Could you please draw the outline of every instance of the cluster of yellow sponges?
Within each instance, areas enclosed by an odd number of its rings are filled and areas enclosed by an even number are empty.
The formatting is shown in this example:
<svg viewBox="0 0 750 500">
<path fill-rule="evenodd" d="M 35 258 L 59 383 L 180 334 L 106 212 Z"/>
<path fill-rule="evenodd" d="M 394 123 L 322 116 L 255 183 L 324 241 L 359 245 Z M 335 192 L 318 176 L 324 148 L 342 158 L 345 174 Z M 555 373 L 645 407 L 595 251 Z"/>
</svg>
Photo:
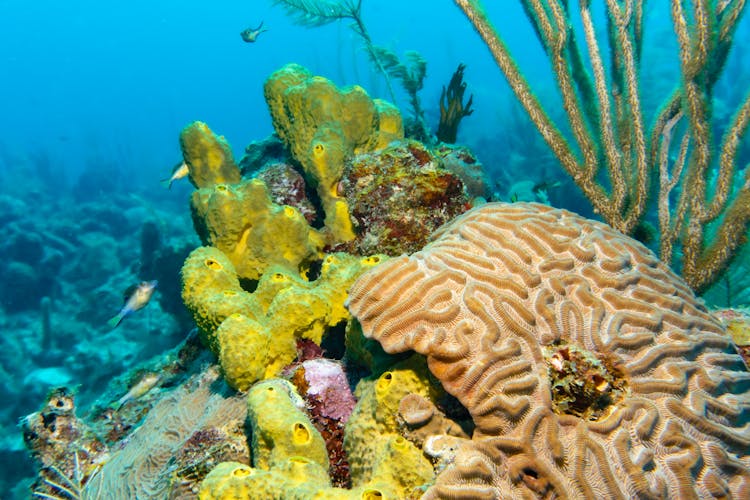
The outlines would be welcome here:
<svg viewBox="0 0 750 500">
<path fill-rule="evenodd" d="M 266 81 L 265 92 L 275 129 L 305 171 L 306 180 L 316 187 L 325 216 L 324 228 L 312 228 L 296 207 L 274 204 L 264 181 L 242 178 L 226 141 L 198 121 L 183 129 L 180 140 L 191 181 L 198 188 L 190 198 L 194 224 L 204 245 L 190 253 L 182 268 L 183 300 L 192 314 L 207 346 L 218 356 L 226 381 L 237 390 L 248 390 L 248 413 L 252 431 L 252 466 L 231 461 L 217 465 L 202 482 L 200 499 L 264 498 L 303 499 L 311 498 L 376 500 L 415 497 L 434 481 L 433 467 L 418 448 L 399 433 L 396 418 L 400 398 L 412 392 L 433 400 L 436 392 L 427 379 L 426 368 L 414 361 L 399 365 L 379 377 L 360 382 L 360 404 L 347 424 L 345 444 L 350 461 L 353 490 L 333 488 L 329 478 L 329 460 L 325 442 L 304 411 L 304 403 L 289 382 L 274 378 L 297 357 L 297 342 L 304 338 L 319 345 L 327 330 L 351 318 L 345 305 L 347 291 L 360 274 L 381 262 L 384 256 L 359 257 L 344 253 L 324 254 L 323 249 L 354 238 L 348 205 L 338 192 L 346 156 L 381 149 L 404 134 L 399 110 L 385 102 L 371 99 L 359 86 L 340 90 L 325 78 L 315 77 L 298 65 L 287 65 Z M 312 264 L 320 261 L 320 274 L 314 279 L 307 279 Z"/>
<path fill-rule="evenodd" d="M 326 215 L 325 226 L 330 232 L 331 242 L 345 242 L 355 238 L 346 201 L 337 192 L 337 185 L 342 176 L 345 158 L 354 154 L 382 149 L 394 140 L 403 138 L 404 133 L 402 120 L 398 109 L 385 101 L 370 98 L 359 85 L 339 90 L 329 79 L 313 75 L 305 68 L 296 64 L 289 64 L 274 73 L 266 80 L 264 92 L 277 134 L 285 143 L 302 166 L 310 180 L 315 184 Z"/>
<path fill-rule="evenodd" d="M 324 239 L 319 231 L 309 226 L 303 215 L 295 207 L 278 205 L 271 200 L 266 185 L 258 178 L 231 185 L 221 184 L 196 190 L 192 195 L 191 202 L 194 224 L 202 240 L 222 251 L 231 261 L 241 279 L 257 280 L 270 266 L 278 264 L 294 270 L 306 267 L 310 262 L 321 258 Z"/>
<path fill-rule="evenodd" d="M 325 331 L 350 317 L 344 306 L 346 291 L 360 273 L 378 262 L 380 257 L 362 258 L 340 253 L 327 256 L 322 252 L 330 231 L 323 232 L 311 227 L 296 207 L 274 204 L 264 182 L 258 179 L 242 180 L 224 137 L 217 137 L 204 123 L 196 122 L 183 129 L 180 142 L 192 181 L 198 188 L 192 195 L 191 206 L 195 228 L 206 246 L 194 250 L 183 265 L 183 299 L 199 327 L 207 344 L 218 356 L 227 381 L 235 388 L 244 390 L 256 381 L 276 375 L 296 358 L 296 340 L 307 339 L 319 344 Z M 322 259 L 321 277 L 311 282 L 305 277 L 311 263 Z M 241 282 L 257 282 L 257 288 L 251 293 L 241 288 Z M 319 173 L 317 179 L 327 178 L 328 174 Z"/>
<path fill-rule="evenodd" d="M 189 124 L 181 133 L 180 144 L 193 183 L 198 189 L 192 194 L 191 207 L 195 227 L 206 247 L 194 251 L 183 267 L 183 297 L 211 348 L 219 357 L 228 381 L 236 388 L 246 388 L 256 380 L 277 374 L 282 367 L 295 359 L 295 339 L 308 338 L 319 344 L 325 329 L 350 317 L 343 305 L 347 289 L 362 270 L 376 261 L 340 254 L 324 257 L 323 247 L 353 238 L 348 207 L 336 194 L 345 156 L 361 151 L 382 148 L 391 140 L 403 136 L 403 128 L 398 110 L 389 104 L 372 99 L 359 87 L 339 90 L 327 79 L 312 76 L 301 66 L 289 65 L 274 73 L 266 84 L 266 97 L 278 132 L 305 170 L 309 181 L 317 185 L 326 218 L 326 226 L 321 230 L 311 227 L 297 208 L 274 204 L 265 185 L 260 179 L 243 180 L 226 141 L 200 122 Z M 305 279 L 309 265 L 324 258 L 322 276 L 312 284 Z M 251 294 L 241 289 L 240 280 L 259 281 L 257 290 Z M 275 332 L 272 343 L 268 332 Z"/>
<path fill-rule="evenodd" d="M 288 381 L 272 379 L 257 384 L 248 392 L 248 414 L 252 432 L 253 467 L 237 462 L 225 462 L 214 468 L 201 483 L 200 500 L 225 500 L 241 498 L 295 499 L 385 500 L 417 497 L 421 488 L 433 479 L 431 464 L 412 443 L 397 435 L 378 435 L 377 447 L 381 454 L 372 461 L 367 468 L 351 475 L 355 486 L 350 490 L 332 487 L 329 480 L 326 450 L 322 437 L 298 407 L 305 404 Z M 417 387 L 416 381 L 400 388 L 397 392 Z M 404 380 L 410 380 L 410 375 L 404 375 Z"/>
<path fill-rule="evenodd" d="M 296 358 L 296 339 L 308 339 L 320 345 L 325 330 L 351 317 L 344 306 L 347 290 L 360 274 L 381 261 L 382 256 L 358 257 L 342 253 L 330 254 L 323 259 L 319 278 L 312 282 L 283 266 L 272 265 L 261 277 L 252 294 L 241 287 L 236 270 L 228 257 L 215 247 L 201 247 L 190 253 L 182 268 L 183 299 L 203 334 L 205 342 L 218 356 L 225 376 L 230 385 L 240 390 L 245 390 L 256 381 L 276 375 Z"/>
</svg>

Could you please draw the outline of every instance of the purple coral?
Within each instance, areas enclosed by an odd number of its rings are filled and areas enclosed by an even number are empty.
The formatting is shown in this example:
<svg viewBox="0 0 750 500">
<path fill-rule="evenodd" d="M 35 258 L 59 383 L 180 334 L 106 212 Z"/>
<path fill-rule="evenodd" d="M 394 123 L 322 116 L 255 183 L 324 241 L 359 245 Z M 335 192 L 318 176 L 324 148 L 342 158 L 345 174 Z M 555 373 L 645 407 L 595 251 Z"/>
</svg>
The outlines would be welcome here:
<svg viewBox="0 0 750 500">
<path fill-rule="evenodd" d="M 349 387 L 348 381 L 342 365 L 334 361 L 323 358 L 319 358 L 306 361 L 302 363 L 307 384 L 307 396 L 319 399 L 321 403 L 320 411 L 323 416 L 345 423 L 353 411 L 356 401 Z"/>
<path fill-rule="evenodd" d="M 349 464 L 343 447 L 344 427 L 354 408 L 356 401 L 351 391 L 343 367 L 340 363 L 324 358 L 317 358 L 305 361 L 297 366 L 292 377 L 293 382 L 306 402 L 311 422 L 324 438 L 329 457 L 331 479 L 334 486 L 347 488 L 351 486 L 351 478 L 349 472 Z"/>
</svg>

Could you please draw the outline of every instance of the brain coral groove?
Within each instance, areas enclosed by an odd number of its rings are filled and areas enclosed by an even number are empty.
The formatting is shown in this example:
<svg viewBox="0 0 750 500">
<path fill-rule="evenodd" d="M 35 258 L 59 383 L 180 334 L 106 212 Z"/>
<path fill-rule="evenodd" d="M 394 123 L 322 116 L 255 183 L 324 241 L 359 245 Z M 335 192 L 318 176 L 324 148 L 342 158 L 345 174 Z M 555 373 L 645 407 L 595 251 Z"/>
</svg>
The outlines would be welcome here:
<svg viewBox="0 0 750 500">
<path fill-rule="evenodd" d="M 414 255 L 395 258 L 365 273 L 350 290 L 349 308 L 362 324 L 365 335 L 379 341 L 388 353 L 414 350 L 427 356 L 429 368 L 469 411 L 477 426 L 472 439 L 461 443 L 454 460 L 426 494 L 426 498 L 517 498 L 538 496 L 560 498 L 750 498 L 750 374 L 723 327 L 694 296 L 685 283 L 644 246 L 601 223 L 539 204 L 491 204 L 472 210 L 436 232 L 431 243 Z M 570 384 L 592 382 L 607 403 L 586 417 L 568 413 L 551 390 L 550 374 L 562 375 L 571 352 L 590 356 L 612 383 L 582 372 Z"/>
</svg>

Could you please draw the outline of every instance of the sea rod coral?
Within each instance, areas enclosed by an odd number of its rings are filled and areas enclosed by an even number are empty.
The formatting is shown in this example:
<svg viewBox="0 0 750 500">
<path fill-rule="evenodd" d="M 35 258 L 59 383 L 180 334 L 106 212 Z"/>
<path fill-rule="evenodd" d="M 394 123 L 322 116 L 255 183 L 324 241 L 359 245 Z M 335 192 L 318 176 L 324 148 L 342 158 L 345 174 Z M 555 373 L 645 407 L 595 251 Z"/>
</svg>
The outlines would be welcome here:
<svg viewBox="0 0 750 500">
<path fill-rule="evenodd" d="M 436 232 L 434 240 L 418 253 L 389 260 L 361 276 L 350 291 L 349 308 L 360 321 L 365 334 L 379 341 L 388 353 L 413 350 L 426 355 L 431 373 L 468 409 L 476 426 L 471 440 L 451 439 L 452 447 L 440 449 L 440 435 L 426 439 L 425 450 L 437 454 L 453 453 L 425 498 L 689 498 L 750 497 L 750 373 L 721 323 L 697 300 L 688 286 L 642 245 L 603 224 L 540 204 L 488 204 L 470 211 Z"/>
<path fill-rule="evenodd" d="M 750 169 L 736 172 L 742 163 L 739 145 L 750 124 L 750 91 L 741 100 L 720 142 L 713 138 L 714 86 L 722 75 L 746 1 L 740 0 L 714 2 L 674 0 L 669 2 L 678 49 L 674 55 L 681 71 L 670 94 L 657 97 L 664 102 L 652 120 L 642 109 L 643 95 L 654 88 L 642 81 L 642 54 L 645 50 L 644 34 L 649 12 L 644 1 L 604 2 L 605 26 L 598 26 L 590 1 L 578 1 L 579 17 L 565 0 L 522 1 L 526 16 L 549 60 L 560 94 L 572 137 L 566 137 L 539 100 L 498 31 L 489 20 L 479 0 L 454 0 L 476 29 L 506 77 L 517 98 L 560 163 L 595 208 L 612 227 L 632 235 L 650 212 L 658 213 L 661 259 L 668 264 L 681 248 L 681 273 L 693 289 L 700 291 L 716 281 L 746 239 L 745 235 L 750 223 Z M 575 25 L 580 25 L 587 52 L 575 40 Z M 596 34 L 606 30 L 607 45 Z M 654 184 L 659 195 L 648 196 Z"/>
</svg>

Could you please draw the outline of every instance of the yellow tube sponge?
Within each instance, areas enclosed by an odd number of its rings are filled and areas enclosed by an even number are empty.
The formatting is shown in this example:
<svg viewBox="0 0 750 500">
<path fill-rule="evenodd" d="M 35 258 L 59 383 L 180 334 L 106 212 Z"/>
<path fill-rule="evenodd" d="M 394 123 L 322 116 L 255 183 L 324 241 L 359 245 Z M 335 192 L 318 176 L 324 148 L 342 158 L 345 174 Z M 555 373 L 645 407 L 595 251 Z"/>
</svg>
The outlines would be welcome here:
<svg viewBox="0 0 750 500">
<path fill-rule="evenodd" d="M 424 455 L 421 449 L 402 436 L 394 434 L 386 434 L 378 443 L 377 448 L 378 452 L 372 465 L 373 477 L 367 484 L 372 486 L 384 488 L 386 484 L 389 489 L 395 490 L 399 498 L 416 498 L 422 495 L 417 492 L 423 491 L 435 481 L 435 474 L 432 464 Z"/>
<path fill-rule="evenodd" d="M 270 470 L 257 469 L 237 462 L 227 462 L 217 465 L 204 479 L 199 490 L 199 500 L 242 500 L 254 498 L 273 500 L 394 500 L 398 498 L 393 489 L 384 484 L 382 488 L 377 486 L 361 487 L 350 490 L 331 487 L 328 481 L 327 471 L 319 464 L 304 457 L 294 456 Z"/>
<path fill-rule="evenodd" d="M 378 255 L 362 258 L 343 253 L 330 254 L 323 259 L 319 277 L 311 283 L 298 273 L 280 265 L 273 265 L 266 270 L 253 293 L 243 290 L 231 260 L 219 249 L 212 247 L 202 247 L 193 251 L 186 260 L 182 268 L 183 300 L 193 316 L 207 345 L 219 358 L 225 378 L 230 385 L 240 390 L 246 390 L 257 380 L 276 376 L 297 357 L 296 340 L 305 338 L 319 344 L 328 329 L 351 318 L 344 305 L 348 289 L 360 274 L 382 261 L 386 257 Z"/>
<path fill-rule="evenodd" d="M 376 111 L 378 115 L 378 121 L 379 125 L 377 133 L 373 135 L 369 144 L 364 150 L 355 149 L 355 153 L 371 151 L 377 151 L 386 148 L 391 142 L 404 138 L 404 130 L 402 118 L 399 109 L 394 105 L 387 101 L 376 99 L 374 101 Z"/>
<path fill-rule="evenodd" d="M 200 330 L 206 343 L 217 354 L 219 349 L 215 333 L 224 320 L 233 314 L 239 313 L 251 319 L 256 319 L 264 315 L 251 296 L 241 288 L 234 266 L 224 253 L 213 247 L 199 247 L 191 252 L 182 267 L 182 298 Z"/>
<path fill-rule="evenodd" d="M 418 448 L 399 434 L 396 417 L 401 399 L 408 394 L 414 393 L 433 400 L 441 395 L 441 390 L 429 381 L 429 372 L 423 357 L 414 356 L 398 363 L 390 370 L 375 378 L 364 379 L 359 382 L 355 393 L 359 401 L 346 425 L 344 445 L 350 465 L 353 484 L 366 484 L 371 481 L 380 480 L 397 487 L 401 496 L 405 497 L 415 489 L 426 485 L 434 479 L 433 467 Z M 399 465 L 390 464 L 390 457 L 398 457 Z"/>
<path fill-rule="evenodd" d="M 305 266 L 307 262 L 321 258 L 325 238 L 315 229 L 310 227 L 304 217 L 296 208 L 276 204 L 271 200 L 265 183 L 257 178 L 232 185 L 219 185 L 194 191 L 191 200 L 191 206 L 195 228 L 205 244 L 215 246 L 226 254 L 234 265 L 240 278 L 257 280 L 270 265 L 280 264 L 296 271 Z"/>
<path fill-rule="evenodd" d="M 295 64 L 289 64 L 272 74 L 265 83 L 264 92 L 275 130 L 302 166 L 309 178 L 315 185 L 326 215 L 325 224 L 332 244 L 352 240 L 354 235 L 346 201 L 337 194 L 337 185 L 341 178 L 346 157 L 365 151 L 373 151 L 384 147 L 392 140 L 403 137 L 403 124 L 396 108 L 381 101 L 373 101 L 361 87 L 355 86 L 339 89 L 328 79 L 312 75 L 307 69 Z"/>
<path fill-rule="evenodd" d="M 180 135 L 180 144 L 184 160 L 189 169 L 189 180 L 198 188 L 210 187 L 219 184 L 231 184 L 239 182 L 241 178 L 240 171 L 233 158 L 230 146 L 223 136 L 216 136 L 204 122 L 196 121 L 183 128 Z"/>
<path fill-rule="evenodd" d="M 280 466 L 290 457 L 300 456 L 318 464 L 327 471 L 329 462 L 325 442 L 323 438 L 300 407 L 304 407 L 304 402 L 290 382 L 282 379 L 270 379 L 254 385 L 248 393 L 248 417 L 252 430 L 252 455 L 255 468 L 268 469 L 274 466 Z"/>
<path fill-rule="evenodd" d="M 269 347 L 272 341 L 271 334 L 264 325 L 239 313 L 235 313 L 225 319 L 216 331 L 219 347 L 218 355 L 222 371 L 229 384 L 234 387 L 248 387 L 257 381 L 263 379 L 266 375 L 269 353 Z M 296 353 L 294 344 L 292 341 L 289 355 L 293 358 Z"/>
<path fill-rule="evenodd" d="M 254 491 L 250 487 L 250 483 L 246 482 L 247 477 L 259 472 L 246 465 L 238 462 L 222 462 L 212 469 L 202 482 L 198 497 L 201 500 L 215 500 L 248 499 L 253 498 Z"/>
</svg>

